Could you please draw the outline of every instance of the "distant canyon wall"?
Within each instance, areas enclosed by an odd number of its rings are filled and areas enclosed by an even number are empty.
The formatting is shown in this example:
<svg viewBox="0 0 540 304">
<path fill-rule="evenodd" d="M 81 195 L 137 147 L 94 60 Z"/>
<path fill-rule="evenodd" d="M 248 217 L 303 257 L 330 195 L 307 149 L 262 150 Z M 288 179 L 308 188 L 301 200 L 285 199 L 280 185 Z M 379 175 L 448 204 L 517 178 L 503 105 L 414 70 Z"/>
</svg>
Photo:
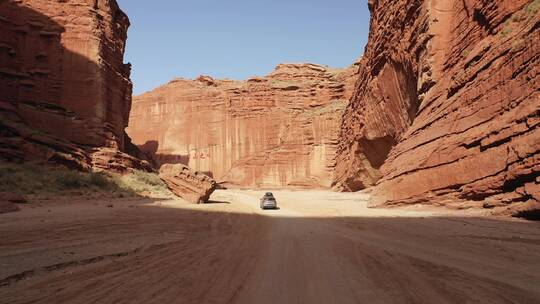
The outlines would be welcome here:
<svg viewBox="0 0 540 304">
<path fill-rule="evenodd" d="M 212 176 L 219 182 L 240 187 L 280 188 L 285 187 L 316 188 L 330 188 L 332 181 L 332 176 L 335 164 L 335 153 L 341 117 L 352 93 L 358 67 L 354 65 L 346 69 L 334 69 L 312 64 L 281 64 L 267 77 L 255 77 L 245 81 L 215 80 L 207 76 L 202 76 L 196 80 L 177 79 L 148 93 L 135 97 L 128 132 L 138 146 L 153 157 L 159 164 L 172 163 L 181 163 Z"/>
<path fill-rule="evenodd" d="M 49 161 L 87 170 L 98 168 L 124 170 L 130 167 L 149 168 L 149 164 L 124 152 L 137 152 L 124 131 L 128 123 L 131 101 L 132 85 L 130 79 L 130 66 L 123 63 L 123 59 L 129 23 L 128 17 L 122 12 L 114 0 L 69 0 L 65 1 L 31 0 L 13 1 L 0 1 L 0 158 L 13 161 Z"/>
<path fill-rule="evenodd" d="M 369 0 L 372 16 L 369 42 L 361 62 L 359 79 L 351 101 L 345 112 L 341 128 L 334 184 L 337 189 L 354 192 L 375 185 L 372 206 L 427 202 L 444 204 L 453 201 L 482 201 L 486 207 L 506 206 L 540 201 L 540 96 L 540 0 L 452 0 L 448 1 L 424 0 L 401 1 L 387 0 Z"/>
</svg>

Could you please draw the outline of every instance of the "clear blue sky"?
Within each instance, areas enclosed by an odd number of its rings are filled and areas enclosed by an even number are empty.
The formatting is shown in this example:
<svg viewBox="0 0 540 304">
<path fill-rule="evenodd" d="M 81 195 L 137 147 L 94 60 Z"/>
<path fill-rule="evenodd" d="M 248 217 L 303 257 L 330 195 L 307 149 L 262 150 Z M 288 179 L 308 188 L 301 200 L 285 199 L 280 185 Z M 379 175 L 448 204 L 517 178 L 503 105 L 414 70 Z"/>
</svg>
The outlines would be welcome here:
<svg viewBox="0 0 540 304">
<path fill-rule="evenodd" d="M 203 74 L 219 78 L 246 79 L 251 76 L 269 74 L 278 63 L 310 62 L 337 67 L 346 67 L 362 54 L 369 33 L 369 13 L 366 0 L 153 0 L 118 0 L 121 7 L 129 16 L 131 21 L 127 47 L 126 61 L 133 64 L 132 77 L 135 95 L 150 90 L 176 77 L 193 78 Z"/>
</svg>

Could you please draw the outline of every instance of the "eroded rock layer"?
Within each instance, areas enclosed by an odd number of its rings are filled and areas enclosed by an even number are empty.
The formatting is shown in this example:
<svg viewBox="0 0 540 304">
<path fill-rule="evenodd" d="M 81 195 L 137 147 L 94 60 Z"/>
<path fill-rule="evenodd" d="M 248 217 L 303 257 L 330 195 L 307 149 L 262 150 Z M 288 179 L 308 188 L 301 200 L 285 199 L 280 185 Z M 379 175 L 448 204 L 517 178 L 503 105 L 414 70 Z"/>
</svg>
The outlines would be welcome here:
<svg viewBox="0 0 540 304">
<path fill-rule="evenodd" d="M 132 148 L 124 131 L 128 123 L 131 101 L 130 66 L 123 63 L 123 59 L 129 21 L 114 0 L 70 0 L 64 1 L 32 0 L 10 1 L 0 1 L 0 157 L 12 161 L 53 161 L 81 169 L 97 168 L 123 170 L 131 167 L 150 168 L 148 163 L 124 153 Z"/>
<path fill-rule="evenodd" d="M 335 184 L 338 189 L 353 191 L 376 185 L 372 205 L 384 205 L 425 202 L 446 204 L 451 201 L 482 201 L 485 207 L 533 204 L 539 200 L 540 151 L 540 0 L 507 0 L 495 1 L 475 0 L 423 1 L 370 0 L 369 5 L 372 12 L 371 31 L 368 45 L 360 66 L 360 78 L 342 124 Z"/>
<path fill-rule="evenodd" d="M 198 171 L 194 171 L 182 164 L 166 164 L 161 166 L 159 174 L 161 179 L 166 183 L 168 187 L 175 195 L 195 204 L 202 204 L 208 202 L 212 193 L 216 190 L 217 184 L 215 180 Z"/>
<path fill-rule="evenodd" d="M 177 79 L 164 86 L 135 98 L 128 133 L 142 150 L 151 154 L 160 164 L 171 163 L 181 163 L 207 174 L 222 183 L 244 187 L 330 187 L 335 163 L 335 153 L 341 115 L 349 100 L 356 77 L 357 65 L 346 69 L 332 69 L 312 64 L 284 64 L 278 66 L 273 73 L 265 77 L 256 77 L 245 81 L 215 80 L 207 76 L 202 76 L 196 80 Z"/>
</svg>

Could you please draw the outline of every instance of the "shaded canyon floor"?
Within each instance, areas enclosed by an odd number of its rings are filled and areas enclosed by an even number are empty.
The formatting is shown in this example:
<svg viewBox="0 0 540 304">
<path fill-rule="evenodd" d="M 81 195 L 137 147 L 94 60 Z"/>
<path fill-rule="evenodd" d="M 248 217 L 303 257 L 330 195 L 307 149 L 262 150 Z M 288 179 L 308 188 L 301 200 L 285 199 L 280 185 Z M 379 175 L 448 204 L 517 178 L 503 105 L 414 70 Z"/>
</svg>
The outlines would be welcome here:
<svg viewBox="0 0 540 304">
<path fill-rule="evenodd" d="M 136 198 L 50 201 L 24 206 L 21 212 L 2 215 L 0 223 L 0 298 L 3 303 L 467 303 L 536 303 L 540 295 L 540 223 L 507 218 L 483 217 L 480 211 L 458 211 L 412 207 L 401 209 L 367 209 L 368 195 L 310 191 L 274 191 L 280 210 L 259 211 L 258 200 L 263 191 L 218 190 L 207 205 L 189 205 L 180 201 L 142 199 Z"/>
</svg>

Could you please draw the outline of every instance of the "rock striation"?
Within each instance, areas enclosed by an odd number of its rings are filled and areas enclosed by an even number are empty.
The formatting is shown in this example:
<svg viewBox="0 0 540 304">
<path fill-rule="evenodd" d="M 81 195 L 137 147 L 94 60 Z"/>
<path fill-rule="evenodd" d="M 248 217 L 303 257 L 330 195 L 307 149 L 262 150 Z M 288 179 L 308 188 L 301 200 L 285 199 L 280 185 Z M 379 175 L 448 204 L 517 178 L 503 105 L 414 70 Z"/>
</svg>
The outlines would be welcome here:
<svg viewBox="0 0 540 304">
<path fill-rule="evenodd" d="M 331 186 L 341 117 L 352 93 L 358 67 L 354 65 L 346 69 L 333 69 L 313 64 L 281 64 L 267 77 L 254 77 L 245 81 L 217 80 L 207 76 L 202 76 L 195 80 L 177 79 L 163 86 L 135 98 L 128 131 L 135 144 L 155 159 L 160 164 L 179 163 L 203 172 L 223 184 L 239 187 L 254 187 L 275 188 L 288 187 L 311 188 L 327 188 Z"/>
<path fill-rule="evenodd" d="M 160 177 L 167 185 L 170 190 L 176 195 L 192 203 L 201 204 L 208 202 L 211 194 L 215 191 L 217 184 L 215 180 L 200 172 L 196 172 L 182 164 L 166 164 L 160 167 Z"/>
<path fill-rule="evenodd" d="M 21 1 L 0 1 L 0 158 L 12 161 L 42 161 L 59 163 L 82 170 L 99 169 L 125 171 L 130 168 L 151 169 L 150 163 L 125 153 L 134 149 L 124 131 L 128 123 L 131 101 L 132 85 L 130 79 L 130 64 L 123 64 L 123 59 L 129 21 L 114 0 L 71 0 L 63 1 L 21 0 Z"/>
<path fill-rule="evenodd" d="M 476 201 L 488 208 L 528 208 L 540 201 L 540 0 L 508 0 L 494 1 L 474 0 L 422 1 L 369 0 L 369 5 L 372 15 L 369 43 L 361 61 L 359 79 L 341 126 L 334 186 L 340 190 L 355 191 L 374 186 L 372 206 L 427 202 L 443 204 Z"/>
</svg>

